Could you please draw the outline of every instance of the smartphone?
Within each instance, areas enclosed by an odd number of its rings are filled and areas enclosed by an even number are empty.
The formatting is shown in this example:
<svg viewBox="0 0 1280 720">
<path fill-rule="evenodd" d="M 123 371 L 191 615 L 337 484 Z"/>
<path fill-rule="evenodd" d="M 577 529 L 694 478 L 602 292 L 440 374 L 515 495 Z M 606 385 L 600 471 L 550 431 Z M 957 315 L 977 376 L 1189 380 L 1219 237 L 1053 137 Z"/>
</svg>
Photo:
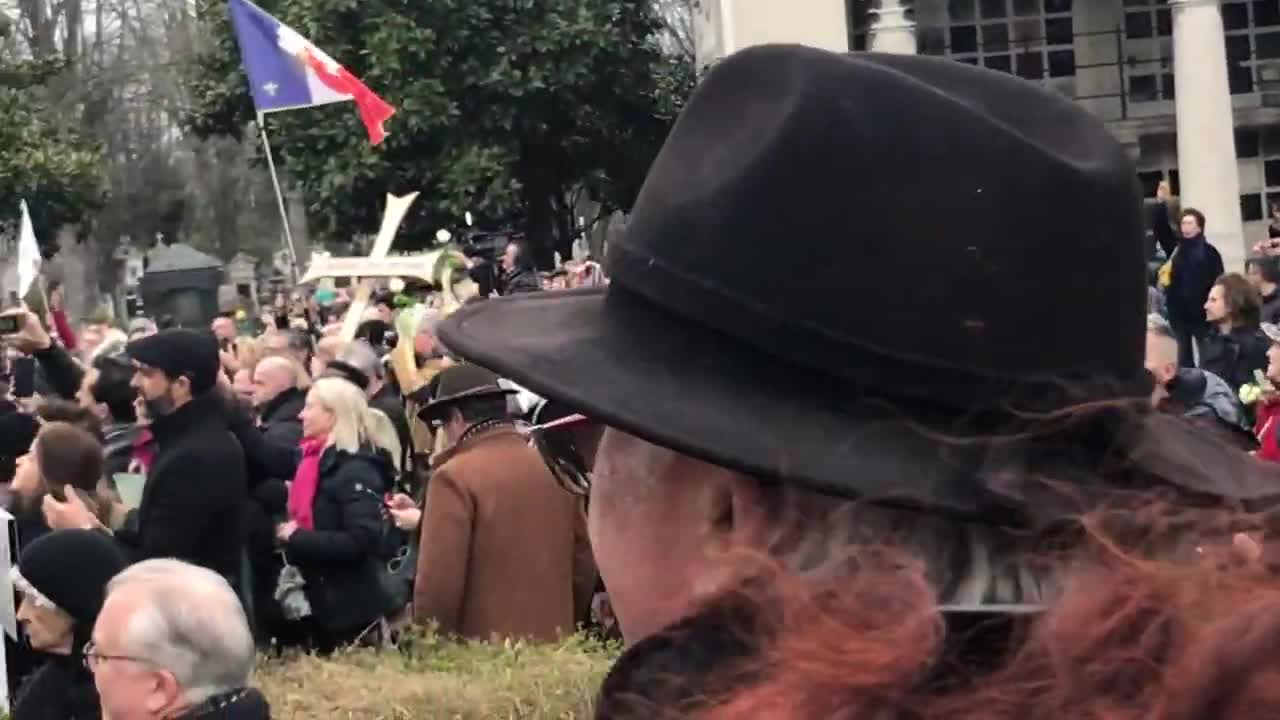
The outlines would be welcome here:
<svg viewBox="0 0 1280 720">
<path fill-rule="evenodd" d="M 29 398 L 34 395 L 35 387 L 35 363 L 34 358 L 27 356 L 20 356 L 11 361 L 11 388 L 14 398 Z"/>
<path fill-rule="evenodd" d="M 22 315 L 7 315 L 5 316 L 0 316 L 0 335 L 7 335 L 17 333 L 21 328 Z"/>
</svg>

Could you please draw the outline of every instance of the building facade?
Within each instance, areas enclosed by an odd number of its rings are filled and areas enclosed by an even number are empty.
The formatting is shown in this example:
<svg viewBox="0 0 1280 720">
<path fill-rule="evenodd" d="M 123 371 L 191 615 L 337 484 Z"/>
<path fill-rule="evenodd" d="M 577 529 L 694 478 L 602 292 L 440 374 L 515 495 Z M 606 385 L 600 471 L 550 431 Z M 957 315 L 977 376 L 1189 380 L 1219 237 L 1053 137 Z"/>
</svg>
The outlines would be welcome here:
<svg viewBox="0 0 1280 720">
<path fill-rule="evenodd" d="M 868 50 L 935 55 L 1012 74 L 1061 92 L 1099 117 L 1135 157 L 1144 191 L 1152 197 L 1160 180 L 1168 180 L 1184 206 L 1196 206 L 1208 216 L 1207 235 L 1221 250 L 1229 269 L 1240 269 L 1252 243 L 1267 236 L 1272 203 L 1280 204 L 1280 0 L 703 0 L 699 20 L 699 59 L 704 65 L 742 47 L 767 42 L 798 42 L 834 50 Z"/>
</svg>

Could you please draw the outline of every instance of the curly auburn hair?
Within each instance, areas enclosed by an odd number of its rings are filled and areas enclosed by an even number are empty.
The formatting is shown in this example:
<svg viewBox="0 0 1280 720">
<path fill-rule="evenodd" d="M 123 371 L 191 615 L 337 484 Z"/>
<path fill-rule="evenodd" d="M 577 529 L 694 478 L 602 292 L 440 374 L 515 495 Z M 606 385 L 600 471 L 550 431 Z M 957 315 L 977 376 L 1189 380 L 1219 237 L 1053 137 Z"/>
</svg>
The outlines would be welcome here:
<svg viewBox="0 0 1280 720">
<path fill-rule="evenodd" d="M 991 672 L 967 674 L 965 666 L 944 661 L 948 636 L 920 564 L 888 548 L 862 553 L 863 571 L 838 583 L 798 582 L 794 575 L 780 568 L 758 584 L 750 602 L 772 608 L 759 616 L 773 619 L 772 627 L 752 628 L 766 649 L 754 656 L 751 669 L 733 668 L 734 676 L 755 679 L 717 698 L 703 698 L 703 709 L 688 715 L 701 720 L 841 718 L 847 720 L 1068 720 L 1239 720 L 1280 716 L 1280 666 L 1275 661 L 1280 642 L 1280 587 L 1265 563 L 1229 541 L 1196 549 L 1193 557 L 1154 562 L 1122 549 L 1096 523 L 1088 522 L 1093 563 L 1071 572 L 1060 596 L 1044 613 L 1027 621 L 1017 644 L 997 660 Z"/>
<path fill-rule="evenodd" d="M 1232 482 L 1280 483 L 1280 472 L 1198 431 L 1182 418 L 1154 412 L 1137 400 L 1100 401 L 1032 419 L 1026 433 L 935 439 L 941 452 L 972 447 L 995 462 L 973 476 L 1008 488 L 1024 480 L 1065 494 L 1030 493 L 1037 506 L 1062 503 L 1044 522 L 983 539 L 985 566 L 965 557 L 941 515 L 834 498 L 775 484 L 764 502 L 779 541 L 726 554 L 724 565 L 746 581 L 707 603 L 707 614 L 724 606 L 749 609 L 745 620 L 727 627 L 729 637 L 748 639 L 743 657 L 718 657 L 709 677 L 673 677 L 680 690 L 639 688 L 614 696 L 627 711 L 610 718 L 736 720 L 740 718 L 876 720 L 1223 720 L 1280 717 L 1280 590 L 1266 539 L 1280 537 L 1280 518 L 1266 511 L 1275 501 L 1225 502 L 1217 491 Z M 978 595 L 998 606 L 986 616 L 1008 624 L 1010 632 L 972 648 L 964 618 L 961 588 L 985 577 L 989 586 Z M 1002 614 L 1012 603 L 1035 613 Z M 1001 542 L 1012 542 L 1012 551 L 1000 558 Z M 1019 589 L 1017 576 L 1031 581 Z M 1006 465 L 1001 457 L 1023 459 Z"/>
<path fill-rule="evenodd" d="M 1248 279 L 1239 273 L 1227 273 L 1217 279 L 1214 284 L 1222 288 L 1227 313 L 1233 327 L 1255 329 L 1259 327 L 1261 321 L 1262 301 L 1260 293 Z"/>
</svg>

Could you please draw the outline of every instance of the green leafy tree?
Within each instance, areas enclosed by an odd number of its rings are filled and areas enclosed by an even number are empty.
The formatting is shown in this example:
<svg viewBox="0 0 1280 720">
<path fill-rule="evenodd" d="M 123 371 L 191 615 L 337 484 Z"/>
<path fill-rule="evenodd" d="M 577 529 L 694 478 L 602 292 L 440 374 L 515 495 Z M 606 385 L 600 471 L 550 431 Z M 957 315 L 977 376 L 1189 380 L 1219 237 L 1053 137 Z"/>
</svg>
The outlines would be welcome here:
<svg viewBox="0 0 1280 720">
<path fill-rule="evenodd" d="M 650 4 L 633 0 L 391 0 L 373 3 L 354 0 L 263 0 L 260 5 L 345 65 L 399 110 L 387 125 L 390 135 L 382 147 L 371 147 L 350 103 L 270 115 L 267 122 L 278 159 L 302 188 L 313 233 L 330 240 L 345 240 L 378 228 L 386 193 L 423 192 L 401 235 L 415 246 L 430 244 L 438 227 L 456 227 L 467 210 L 484 226 L 512 225 L 524 229 L 543 264 L 555 249 L 567 258 L 576 229 L 576 200 L 587 195 L 601 205 L 601 213 L 630 209 L 645 174 L 693 83 L 692 65 L 683 57 L 664 53 L 658 40 L 664 24 Z M 210 45 L 187 74 L 192 107 L 187 126 L 202 136 L 252 132 L 253 109 L 224 0 L 200 0 L 199 16 Z"/>
<path fill-rule="evenodd" d="M 61 61 L 11 61 L 0 55 L 0 149 L 0 213 L 1 233 L 10 235 L 17 227 L 19 200 L 27 201 L 36 233 L 45 256 L 52 256 L 58 249 L 56 242 L 57 231 L 65 225 L 77 225 L 84 231 L 94 211 L 102 205 L 106 192 L 106 180 L 100 147 L 82 135 L 75 124 L 66 120 L 43 100 L 43 86 L 66 68 Z"/>
</svg>

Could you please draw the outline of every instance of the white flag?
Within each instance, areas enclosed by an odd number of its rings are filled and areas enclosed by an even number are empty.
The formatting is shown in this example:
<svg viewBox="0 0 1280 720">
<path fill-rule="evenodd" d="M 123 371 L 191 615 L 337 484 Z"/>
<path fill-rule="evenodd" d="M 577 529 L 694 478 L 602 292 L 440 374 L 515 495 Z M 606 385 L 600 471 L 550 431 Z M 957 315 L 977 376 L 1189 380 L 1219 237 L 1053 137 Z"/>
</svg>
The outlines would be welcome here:
<svg viewBox="0 0 1280 720">
<path fill-rule="evenodd" d="M 25 298 L 40 272 L 42 259 L 26 203 L 23 199 L 20 203 L 21 209 L 21 221 L 19 237 L 17 275 L 18 273 L 18 298 Z"/>
</svg>

